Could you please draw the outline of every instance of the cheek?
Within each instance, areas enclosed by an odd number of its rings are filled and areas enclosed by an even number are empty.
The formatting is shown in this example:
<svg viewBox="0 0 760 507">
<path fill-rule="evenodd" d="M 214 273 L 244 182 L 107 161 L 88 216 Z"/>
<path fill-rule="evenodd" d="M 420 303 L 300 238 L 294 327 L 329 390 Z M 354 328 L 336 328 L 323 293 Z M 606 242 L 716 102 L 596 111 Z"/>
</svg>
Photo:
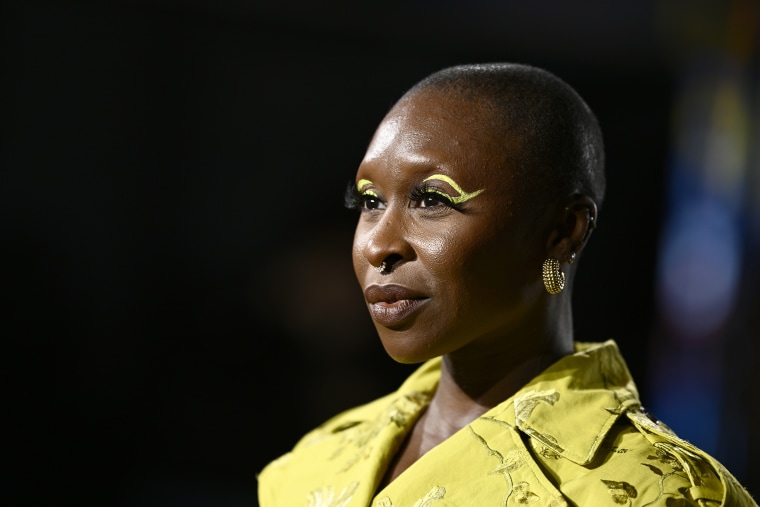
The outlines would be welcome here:
<svg viewBox="0 0 760 507">
<path fill-rule="evenodd" d="M 527 242 L 518 242 L 507 240 L 503 240 L 492 243 L 475 252 L 468 258 L 464 280 L 468 285 L 468 291 L 473 294 L 477 294 L 480 299 L 493 300 L 499 306 L 509 307 L 514 305 L 518 305 L 534 299 L 534 289 L 541 276 L 540 263 L 536 264 L 532 259 L 531 249 Z"/>
<path fill-rule="evenodd" d="M 367 268 L 367 262 L 363 254 L 364 236 L 360 232 L 359 228 L 357 228 L 354 237 L 352 249 L 352 259 L 354 272 L 358 280 L 361 281 Z"/>
<path fill-rule="evenodd" d="M 455 224 L 438 231 L 434 234 L 427 234 L 417 249 L 424 251 L 433 268 L 440 273 L 456 273 L 467 269 L 473 265 L 482 265 L 482 259 L 486 258 L 491 252 L 507 250 L 500 243 L 492 231 L 482 227 L 478 227 L 473 224 L 464 222 Z"/>
<path fill-rule="evenodd" d="M 451 238 L 451 246 L 439 255 L 446 258 L 446 265 L 449 271 L 457 274 L 456 279 L 451 282 L 460 285 L 461 291 L 476 299 L 489 298 L 503 302 L 517 296 L 531 278 L 526 257 L 528 246 L 522 242 L 516 241 L 510 231 L 481 228 L 470 228 Z"/>
<path fill-rule="evenodd" d="M 434 271 L 446 271 L 453 264 L 457 264 L 458 260 L 461 256 L 461 246 L 457 241 L 456 235 L 448 231 L 442 234 L 418 234 L 415 249 L 419 257 L 425 258 L 430 269 Z"/>
<path fill-rule="evenodd" d="M 418 257 L 424 258 L 428 268 L 435 268 L 436 271 L 450 269 L 452 265 L 457 264 L 465 254 L 471 240 L 467 231 L 472 231 L 472 224 L 459 217 L 454 216 L 441 219 L 416 220 L 411 222 L 407 231 L 407 237 Z"/>
</svg>

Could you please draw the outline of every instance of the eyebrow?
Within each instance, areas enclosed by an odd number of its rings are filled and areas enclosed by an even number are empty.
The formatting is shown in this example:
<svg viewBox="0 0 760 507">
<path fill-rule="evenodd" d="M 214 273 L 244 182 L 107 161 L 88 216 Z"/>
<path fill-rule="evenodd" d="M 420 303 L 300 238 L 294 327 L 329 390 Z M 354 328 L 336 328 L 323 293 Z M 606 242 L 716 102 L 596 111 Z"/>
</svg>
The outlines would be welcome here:
<svg viewBox="0 0 760 507">
<path fill-rule="evenodd" d="M 457 196 L 449 196 L 445 193 L 437 190 L 436 192 L 446 195 L 452 199 L 455 204 L 459 204 L 467 201 L 478 195 L 484 191 L 484 188 L 471 193 L 465 192 L 454 180 L 448 176 L 443 174 L 435 174 L 425 179 L 424 178 L 423 183 L 431 180 L 439 180 L 444 182 L 451 186 L 456 191 L 461 195 Z M 367 181 L 366 179 L 361 181 Z"/>
</svg>

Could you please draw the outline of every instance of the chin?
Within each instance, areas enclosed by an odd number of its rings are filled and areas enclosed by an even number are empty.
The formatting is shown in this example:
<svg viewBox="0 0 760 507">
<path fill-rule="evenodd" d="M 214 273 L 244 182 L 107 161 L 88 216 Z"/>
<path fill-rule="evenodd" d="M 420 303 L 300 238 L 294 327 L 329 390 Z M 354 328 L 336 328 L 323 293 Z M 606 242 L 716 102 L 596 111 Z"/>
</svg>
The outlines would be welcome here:
<svg viewBox="0 0 760 507">
<path fill-rule="evenodd" d="M 419 364 L 439 356 L 440 355 L 428 347 L 425 347 L 423 342 L 417 338 L 405 337 L 399 333 L 388 329 L 378 330 L 384 350 L 395 361 L 401 364 Z"/>
<path fill-rule="evenodd" d="M 398 363 L 408 365 L 420 364 L 432 358 L 419 358 L 415 356 L 397 356 L 389 353 L 389 355 L 392 359 Z"/>
</svg>

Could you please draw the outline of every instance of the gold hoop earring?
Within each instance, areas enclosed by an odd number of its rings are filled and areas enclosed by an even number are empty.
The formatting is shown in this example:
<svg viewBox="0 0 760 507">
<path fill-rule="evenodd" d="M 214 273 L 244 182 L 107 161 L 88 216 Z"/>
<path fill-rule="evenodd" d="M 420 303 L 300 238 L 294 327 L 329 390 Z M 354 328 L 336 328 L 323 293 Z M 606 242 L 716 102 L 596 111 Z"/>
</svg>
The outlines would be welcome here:
<svg viewBox="0 0 760 507">
<path fill-rule="evenodd" d="M 565 281 L 565 275 L 560 269 L 560 264 L 558 260 L 554 258 L 547 258 L 543 264 L 543 282 L 548 293 L 554 295 L 559 294 L 564 289 Z"/>
</svg>

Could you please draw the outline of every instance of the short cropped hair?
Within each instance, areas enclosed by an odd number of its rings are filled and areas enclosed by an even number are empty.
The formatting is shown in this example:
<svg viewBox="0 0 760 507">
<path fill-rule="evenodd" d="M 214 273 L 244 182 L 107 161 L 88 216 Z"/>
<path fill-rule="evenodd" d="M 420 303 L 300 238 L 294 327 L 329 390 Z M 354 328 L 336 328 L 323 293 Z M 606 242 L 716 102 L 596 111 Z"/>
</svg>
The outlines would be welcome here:
<svg viewBox="0 0 760 507">
<path fill-rule="evenodd" d="M 505 136 L 505 159 L 521 177 L 521 181 L 530 188 L 523 189 L 527 195 L 535 196 L 534 190 L 556 202 L 579 193 L 591 197 L 600 208 L 604 198 L 606 183 L 603 138 L 597 118 L 577 92 L 565 82 L 548 71 L 528 65 L 509 63 L 491 63 L 454 66 L 435 72 L 412 87 L 402 98 L 411 96 L 423 90 L 433 90 L 483 104 L 493 113 L 484 118 L 497 133 Z"/>
</svg>

